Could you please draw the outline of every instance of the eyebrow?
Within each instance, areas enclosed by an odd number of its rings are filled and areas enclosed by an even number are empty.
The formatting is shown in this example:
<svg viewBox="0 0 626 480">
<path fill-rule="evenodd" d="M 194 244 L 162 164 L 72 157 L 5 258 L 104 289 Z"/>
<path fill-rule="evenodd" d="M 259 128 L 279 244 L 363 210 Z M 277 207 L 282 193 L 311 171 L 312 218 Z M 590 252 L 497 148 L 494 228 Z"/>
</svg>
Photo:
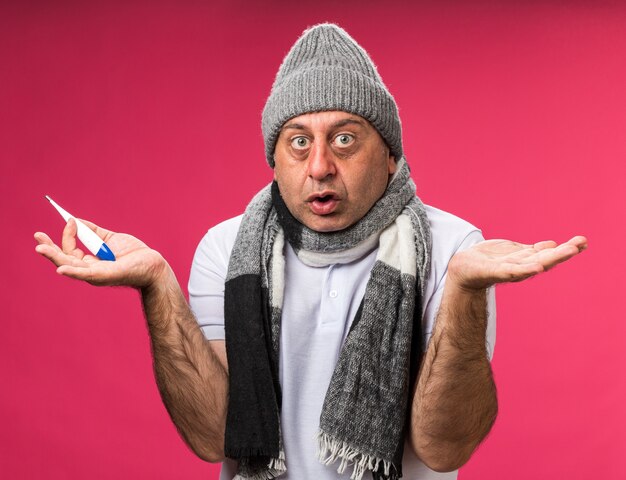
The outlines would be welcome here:
<svg viewBox="0 0 626 480">
<path fill-rule="evenodd" d="M 353 118 L 345 118 L 347 119 L 340 120 L 331 125 L 333 129 L 342 127 L 351 124 L 356 124 L 364 127 L 364 122 L 360 120 Z M 305 125 L 294 122 L 290 122 L 283 126 L 283 129 L 287 129 L 304 130 L 307 128 Z"/>
<path fill-rule="evenodd" d="M 292 129 L 303 130 L 305 129 L 304 125 L 296 123 L 288 123 L 282 127 L 283 131 L 285 129 Z"/>
<path fill-rule="evenodd" d="M 364 122 L 360 120 L 352 118 L 346 118 L 348 119 L 341 120 L 337 122 L 332 125 L 332 128 L 338 128 L 351 124 L 356 124 L 362 126 L 364 126 Z"/>
</svg>

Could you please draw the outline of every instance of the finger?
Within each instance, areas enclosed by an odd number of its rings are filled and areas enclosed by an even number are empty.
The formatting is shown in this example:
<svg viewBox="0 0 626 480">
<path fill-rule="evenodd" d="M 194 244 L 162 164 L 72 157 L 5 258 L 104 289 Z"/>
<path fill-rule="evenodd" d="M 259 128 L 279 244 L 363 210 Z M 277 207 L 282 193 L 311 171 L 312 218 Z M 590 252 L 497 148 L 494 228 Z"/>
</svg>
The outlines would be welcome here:
<svg viewBox="0 0 626 480">
<path fill-rule="evenodd" d="M 35 248 L 36 252 L 48 257 L 56 252 L 62 252 L 60 248 L 52 241 L 48 235 L 42 232 L 35 232 L 35 238 L 39 244 Z"/>
<path fill-rule="evenodd" d="M 77 225 L 75 219 L 70 218 L 67 223 L 64 229 L 62 239 L 62 248 L 63 252 L 79 259 L 83 259 L 84 253 L 81 249 L 76 246 Z"/>
<path fill-rule="evenodd" d="M 108 230 L 101 227 L 100 227 L 94 223 L 83 219 L 79 220 L 92 230 L 102 239 L 106 242 L 109 238 L 111 236 L 115 233 L 113 232 Z"/>
<path fill-rule="evenodd" d="M 58 274 L 63 275 L 68 277 L 93 283 L 94 274 L 91 265 L 79 266 L 65 265 L 61 265 L 56 270 Z"/>
<path fill-rule="evenodd" d="M 572 245 L 576 247 L 579 251 L 581 251 L 585 250 L 588 246 L 588 242 L 585 236 L 576 236 L 566 242 L 566 244 Z"/>
<path fill-rule="evenodd" d="M 535 251 L 539 251 L 543 250 L 547 248 L 555 248 L 557 245 L 556 241 L 548 240 L 546 241 L 542 241 L 538 242 L 533 245 L 533 248 Z"/>
<path fill-rule="evenodd" d="M 41 243 L 35 247 L 36 252 L 47 258 L 58 267 L 62 265 L 76 265 L 74 266 L 87 265 L 82 260 L 71 255 L 66 254 L 57 246 L 53 244 L 45 244 Z"/>
<path fill-rule="evenodd" d="M 550 265 L 545 265 L 546 270 L 551 268 L 556 265 L 565 261 L 579 254 L 582 251 L 575 245 L 567 243 L 560 245 L 554 249 L 554 255 L 555 253 L 554 262 Z"/>
<path fill-rule="evenodd" d="M 112 275 L 106 269 L 101 267 L 101 262 L 98 263 L 86 264 L 82 266 L 74 265 L 62 265 L 57 268 L 57 273 L 74 279 L 85 281 L 94 285 L 110 285 L 114 284 Z"/>
<path fill-rule="evenodd" d="M 76 240 L 77 228 L 76 221 L 71 217 L 67 222 L 62 235 L 61 250 L 67 255 L 71 255 L 81 259 L 84 254 L 79 250 L 79 254 L 76 254 Z"/>
<path fill-rule="evenodd" d="M 546 271 L 580 253 L 580 250 L 574 245 L 565 243 L 554 248 L 550 248 L 542 250 L 535 255 L 526 259 L 526 263 L 533 262 L 537 262 L 543 265 L 543 266 Z"/>
<path fill-rule="evenodd" d="M 525 259 L 534 255 L 538 252 L 543 250 L 557 248 L 557 242 L 550 240 L 546 241 L 541 241 L 520 250 L 509 255 L 508 258 L 513 259 L 520 260 Z M 531 261 L 535 261 L 533 258 Z"/>
<path fill-rule="evenodd" d="M 50 259 L 53 254 L 54 256 L 55 251 L 60 251 L 59 247 L 53 244 L 44 243 L 40 243 L 35 247 L 35 251 L 40 254 Z"/>
<path fill-rule="evenodd" d="M 48 235 L 43 232 L 36 232 L 34 235 L 35 240 L 40 244 L 46 244 L 51 246 L 55 245 Z"/>
</svg>

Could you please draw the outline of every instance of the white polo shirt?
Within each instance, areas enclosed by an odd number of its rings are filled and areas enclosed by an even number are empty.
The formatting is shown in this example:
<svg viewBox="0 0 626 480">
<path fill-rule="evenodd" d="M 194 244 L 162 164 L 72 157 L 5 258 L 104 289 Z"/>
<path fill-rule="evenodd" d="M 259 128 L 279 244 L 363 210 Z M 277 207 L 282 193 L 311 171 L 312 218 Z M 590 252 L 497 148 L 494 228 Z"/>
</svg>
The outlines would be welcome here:
<svg viewBox="0 0 626 480">
<path fill-rule="evenodd" d="M 336 472 L 337 465 L 325 466 L 316 459 L 316 438 L 323 401 L 344 340 L 363 297 L 368 279 L 376 257 L 376 249 L 351 263 L 316 267 L 307 266 L 299 260 L 288 243 L 285 248 L 285 288 L 281 328 L 279 372 L 282 391 L 281 425 L 286 458 L 287 473 L 279 478 L 287 480 L 318 479 L 350 479 L 351 468 L 341 475 Z M 238 216 L 226 221 L 209 230 L 198 246 L 192 266 L 189 287 L 191 307 L 207 339 L 213 340 L 224 339 L 224 286 L 230 255 L 242 217 Z M 480 230 L 460 218 L 430 206 L 425 206 L 430 223 L 432 239 L 431 268 L 422 304 L 423 316 L 423 341 L 425 346 L 430 338 L 438 308 L 440 304 L 449 260 L 455 253 L 483 240 Z M 458 472 L 437 473 L 427 468 L 414 454 L 407 443 L 403 460 L 403 478 L 410 480 L 455 480 Z M 488 296 L 487 350 L 491 359 L 495 343 L 495 288 L 490 288 Z M 236 469 L 235 463 L 228 460 L 223 463 L 220 480 L 233 479 Z"/>
</svg>

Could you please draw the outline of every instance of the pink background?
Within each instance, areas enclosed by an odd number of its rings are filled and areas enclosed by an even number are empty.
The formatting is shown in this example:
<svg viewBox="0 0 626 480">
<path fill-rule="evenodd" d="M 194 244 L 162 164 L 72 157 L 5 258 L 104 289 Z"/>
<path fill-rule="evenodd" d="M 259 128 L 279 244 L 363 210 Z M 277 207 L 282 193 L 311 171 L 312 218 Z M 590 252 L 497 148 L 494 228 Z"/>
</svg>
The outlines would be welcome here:
<svg viewBox="0 0 626 480">
<path fill-rule="evenodd" d="M 44 230 L 58 238 L 64 222 L 43 197 L 47 193 L 73 213 L 112 229 L 132 233 L 165 255 L 185 287 L 195 247 L 207 228 L 242 211 L 252 195 L 272 178 L 263 156 L 259 115 L 282 57 L 306 26 L 325 20 L 340 22 L 371 54 L 401 109 L 406 153 L 423 200 L 479 225 L 487 237 L 531 242 L 551 238 L 562 242 L 576 234 L 587 234 L 591 248 L 575 260 L 529 282 L 498 287 L 498 336 L 494 364 L 501 410 L 493 432 L 461 473 L 460 479 L 619 479 L 626 450 L 626 359 L 623 289 L 626 188 L 626 4 L 568 1 L 467 2 L 333 1 L 254 3 L 240 2 L 131 2 L 84 5 L 80 2 L 3 2 L 0 11 L 0 174 L 2 260 L 0 359 L 0 474 L 1 478 L 98 479 L 135 478 L 174 479 L 216 479 L 218 468 L 200 461 L 182 444 L 162 405 L 153 380 L 148 339 L 137 293 L 129 289 L 99 289 L 57 276 L 52 266 L 34 253 L 33 231 Z"/>
</svg>

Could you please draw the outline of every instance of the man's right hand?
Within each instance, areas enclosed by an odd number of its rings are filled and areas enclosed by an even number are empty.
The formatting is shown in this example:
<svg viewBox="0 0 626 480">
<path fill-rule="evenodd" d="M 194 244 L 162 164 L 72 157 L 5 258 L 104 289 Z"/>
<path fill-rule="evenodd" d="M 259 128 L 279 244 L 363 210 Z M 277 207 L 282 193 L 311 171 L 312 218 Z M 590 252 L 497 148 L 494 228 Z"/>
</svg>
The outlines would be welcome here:
<svg viewBox="0 0 626 480">
<path fill-rule="evenodd" d="M 91 255 L 86 255 L 76 245 L 76 222 L 70 218 L 63 232 L 61 247 L 57 246 L 45 233 L 37 232 L 34 236 L 38 243 L 36 251 L 54 263 L 59 274 L 85 281 L 95 285 L 125 285 L 140 289 L 154 356 L 154 369 L 158 387 L 169 414 L 187 443 L 199 457 L 211 462 L 221 461 L 224 457 L 224 437 L 228 389 L 227 359 L 223 340 L 210 342 L 206 340 L 183 294 L 172 270 L 161 255 L 133 236 L 106 230 L 86 221 L 81 220 L 101 238 L 113 252 L 116 257 L 116 261 L 102 261 Z"/>
<path fill-rule="evenodd" d="M 57 266 L 57 273 L 73 278 L 85 281 L 95 285 L 121 285 L 139 288 L 151 287 L 161 277 L 167 274 L 168 266 L 163 257 L 156 251 L 150 248 L 138 239 L 130 235 L 111 232 L 85 220 L 80 220 L 90 228 L 106 243 L 116 256 L 116 261 L 103 261 L 92 255 L 86 255 L 76 244 L 76 237 L 77 227 L 74 219 L 70 219 L 63 230 L 61 247 L 57 246 L 48 235 L 42 232 L 37 232 L 34 236 L 38 244 L 35 249 L 40 254 L 44 256 Z"/>
</svg>

